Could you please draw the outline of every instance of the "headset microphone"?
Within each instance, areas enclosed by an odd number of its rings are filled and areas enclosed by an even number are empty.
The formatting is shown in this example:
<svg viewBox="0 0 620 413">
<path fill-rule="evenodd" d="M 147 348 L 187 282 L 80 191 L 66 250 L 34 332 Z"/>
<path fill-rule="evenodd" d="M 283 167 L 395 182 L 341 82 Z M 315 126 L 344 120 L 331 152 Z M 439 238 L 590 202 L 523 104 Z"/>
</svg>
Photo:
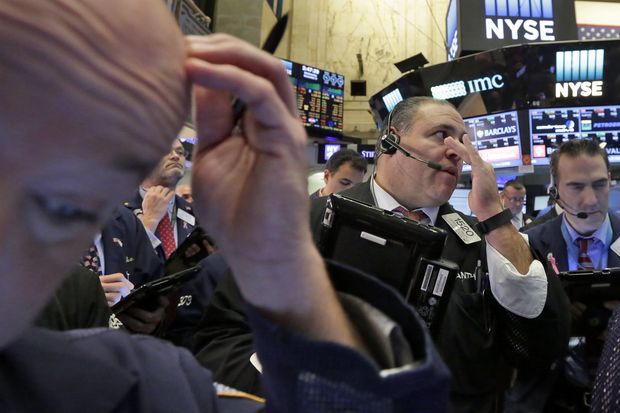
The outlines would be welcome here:
<svg viewBox="0 0 620 413">
<path fill-rule="evenodd" d="M 383 144 L 391 146 L 402 153 L 407 157 L 411 158 L 424 164 L 430 168 L 439 171 L 443 170 L 443 167 L 438 163 L 432 161 L 426 160 L 421 159 L 414 156 L 404 148 L 396 142 L 389 138 L 395 135 L 393 134 L 389 134 L 381 139 Z"/>
<path fill-rule="evenodd" d="M 565 212 L 580 219 L 587 219 L 589 215 L 599 212 L 599 211 L 588 213 L 581 211 L 577 213 L 570 212 L 567 204 L 560 200 L 559 191 L 558 193 L 557 187 L 553 186 L 548 190 L 550 196 L 563 208 Z M 571 206 L 570 209 L 574 209 Z"/>
</svg>

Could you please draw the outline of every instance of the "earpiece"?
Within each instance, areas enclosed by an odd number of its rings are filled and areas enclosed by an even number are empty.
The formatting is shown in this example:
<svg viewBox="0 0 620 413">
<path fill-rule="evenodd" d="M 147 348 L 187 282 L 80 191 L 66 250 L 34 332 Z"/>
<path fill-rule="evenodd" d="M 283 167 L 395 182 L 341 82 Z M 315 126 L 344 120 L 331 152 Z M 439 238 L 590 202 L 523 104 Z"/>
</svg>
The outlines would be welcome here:
<svg viewBox="0 0 620 413">
<path fill-rule="evenodd" d="M 556 186 L 551 186 L 548 190 L 548 194 L 554 199 L 557 201 L 560 197 Z"/>
<path fill-rule="evenodd" d="M 399 135 L 391 131 L 391 124 L 393 109 L 389 114 L 387 120 L 386 132 L 380 139 L 380 143 L 379 148 L 381 152 L 388 155 L 392 155 L 397 151 L 397 147 L 391 143 L 398 145 L 400 141 Z"/>
<path fill-rule="evenodd" d="M 399 135 L 392 132 L 386 134 L 381 137 L 380 146 L 380 151 L 385 154 L 391 155 L 397 152 L 397 147 L 391 143 L 399 144 L 400 139 Z"/>
</svg>

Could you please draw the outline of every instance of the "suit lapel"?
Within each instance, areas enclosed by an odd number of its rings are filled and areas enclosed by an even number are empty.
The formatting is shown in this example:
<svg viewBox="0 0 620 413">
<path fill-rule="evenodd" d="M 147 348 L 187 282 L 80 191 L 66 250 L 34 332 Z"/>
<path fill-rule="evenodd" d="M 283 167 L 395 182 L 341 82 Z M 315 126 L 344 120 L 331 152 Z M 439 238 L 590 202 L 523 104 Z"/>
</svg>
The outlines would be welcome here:
<svg viewBox="0 0 620 413">
<path fill-rule="evenodd" d="M 367 181 L 359 184 L 349 189 L 342 192 L 342 195 L 350 198 L 376 206 L 376 204 L 370 187 L 371 183 L 371 179 Z"/>
<path fill-rule="evenodd" d="M 620 219 L 613 212 L 609 212 L 610 221 L 612 229 L 612 239 L 610 247 L 618 238 L 620 234 Z M 608 254 L 608 258 L 607 267 L 620 267 L 620 258 L 616 252 L 609 248 Z"/>
<path fill-rule="evenodd" d="M 567 247 L 562 232 L 561 226 L 563 218 L 561 215 L 552 219 L 549 225 L 549 229 L 542 234 L 543 240 L 548 246 L 545 251 L 555 251 L 558 256 L 554 256 L 559 271 L 568 271 L 568 266 Z M 547 257 L 541 257 L 542 259 L 547 260 Z"/>
<path fill-rule="evenodd" d="M 124 242 L 121 238 L 120 233 L 122 232 L 119 228 L 120 215 L 115 215 L 113 219 L 109 221 L 102 231 L 101 243 L 103 247 L 105 270 L 106 275 L 119 272 L 125 274 L 126 270 L 126 261 L 125 252 L 122 243 Z"/>
</svg>

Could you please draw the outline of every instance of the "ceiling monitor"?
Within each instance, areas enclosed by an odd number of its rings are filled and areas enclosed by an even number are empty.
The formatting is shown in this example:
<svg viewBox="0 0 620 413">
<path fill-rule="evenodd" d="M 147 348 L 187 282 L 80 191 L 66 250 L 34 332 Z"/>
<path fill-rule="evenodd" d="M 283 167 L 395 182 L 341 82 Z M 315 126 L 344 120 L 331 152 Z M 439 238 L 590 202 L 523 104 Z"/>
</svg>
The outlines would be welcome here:
<svg viewBox="0 0 620 413">
<path fill-rule="evenodd" d="M 491 163 L 494 168 L 499 168 L 516 167 L 522 165 L 522 152 L 520 138 L 520 131 L 517 110 L 464 119 L 471 140 L 484 161 Z M 471 165 L 464 165 L 463 171 L 471 171 Z"/>
<path fill-rule="evenodd" d="M 594 139 L 606 150 L 611 163 L 620 163 L 620 106 L 616 105 L 607 106 L 587 106 L 563 108 L 532 109 L 528 111 L 530 130 L 531 158 L 533 165 L 549 165 L 549 157 L 561 144 L 572 139 Z"/>
<path fill-rule="evenodd" d="M 295 92 L 297 100 L 297 108 L 301 119 L 310 134 L 314 132 L 337 134 L 342 134 L 343 129 L 344 95 L 345 80 L 343 75 L 303 64 L 281 59 Z"/>
</svg>

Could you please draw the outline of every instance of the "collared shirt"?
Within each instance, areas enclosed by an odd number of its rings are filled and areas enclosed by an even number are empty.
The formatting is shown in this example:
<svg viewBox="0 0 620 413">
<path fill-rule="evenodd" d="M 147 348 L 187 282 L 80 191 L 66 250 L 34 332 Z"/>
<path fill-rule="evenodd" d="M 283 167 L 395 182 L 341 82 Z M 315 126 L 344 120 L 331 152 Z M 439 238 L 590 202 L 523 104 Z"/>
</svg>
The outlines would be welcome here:
<svg viewBox="0 0 620 413">
<path fill-rule="evenodd" d="M 387 210 L 392 211 L 397 208 L 400 207 L 407 209 L 409 209 L 399 204 L 393 197 L 377 184 L 373 177 L 372 180 L 371 190 L 372 190 L 376 205 L 381 208 Z M 439 207 L 430 207 L 428 208 L 420 208 L 415 210 L 424 212 L 429 219 L 431 225 L 435 225 L 438 215 Z"/>
<path fill-rule="evenodd" d="M 178 232 L 176 219 L 175 206 L 176 196 L 173 196 L 169 203 L 167 208 L 167 212 L 172 224 L 175 243 L 178 247 L 179 244 L 178 239 Z M 154 249 L 161 245 L 161 241 L 159 239 L 154 233 L 149 230 L 145 228 L 148 236 Z M 141 198 L 144 199 L 147 191 L 144 187 L 140 186 L 139 191 Z"/>
<path fill-rule="evenodd" d="M 588 254 L 595 268 L 599 269 L 607 267 L 608 257 L 608 251 L 612 241 L 613 235 L 609 215 L 607 214 L 601 226 L 591 235 L 586 237 L 578 233 L 570 224 L 567 219 L 565 214 L 562 219 L 561 232 L 567 247 L 568 268 L 572 271 L 578 269 L 579 244 L 576 238 L 591 238 L 588 247 Z"/>
<path fill-rule="evenodd" d="M 97 254 L 99 258 L 100 264 L 100 268 L 101 274 L 106 274 L 105 269 L 105 254 L 103 245 L 102 241 L 102 237 L 101 233 L 98 233 L 95 237 L 93 241 L 94 244 L 97 250 Z"/>
<path fill-rule="evenodd" d="M 512 216 L 511 222 L 516 229 L 518 230 L 522 227 L 524 226 L 523 218 L 523 214 L 524 213 L 520 212 L 517 214 Z"/>
<path fill-rule="evenodd" d="M 520 274 L 514 265 L 488 243 L 486 243 L 487 263 L 489 274 L 489 280 L 492 293 L 500 305 L 515 314 L 527 318 L 536 318 L 542 311 L 546 302 L 547 290 L 547 280 L 543 265 L 537 260 L 533 260 L 526 274 Z M 371 189 L 376 205 L 383 209 L 392 210 L 401 205 L 375 181 L 373 176 L 371 180 Z M 431 220 L 431 224 L 435 225 L 438 215 L 439 207 L 421 208 Z M 527 234 L 520 234 L 528 242 Z"/>
</svg>

